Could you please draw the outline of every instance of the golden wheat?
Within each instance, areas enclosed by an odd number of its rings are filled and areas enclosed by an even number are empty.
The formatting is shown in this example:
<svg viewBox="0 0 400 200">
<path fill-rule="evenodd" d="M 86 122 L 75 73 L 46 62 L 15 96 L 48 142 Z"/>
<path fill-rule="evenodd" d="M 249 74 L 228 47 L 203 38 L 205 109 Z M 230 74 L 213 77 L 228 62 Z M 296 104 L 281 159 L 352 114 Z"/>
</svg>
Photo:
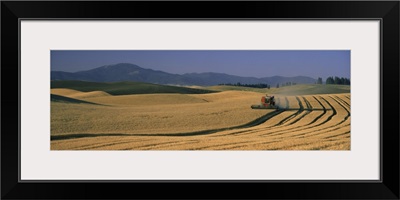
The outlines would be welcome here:
<svg viewBox="0 0 400 200">
<path fill-rule="evenodd" d="M 103 105 L 79 104 L 55 102 L 51 102 L 51 150 L 58 150 L 204 150 L 350 150 L 350 94 L 338 94 L 291 96 L 275 96 L 281 108 L 289 108 L 293 110 L 252 110 L 249 105 L 259 103 L 263 93 L 240 91 L 230 91 L 208 94 L 154 94 L 113 96 L 98 92 L 86 93 L 70 90 L 53 89 L 51 93 L 81 99 Z M 254 121 L 262 117 L 266 119 L 260 123 Z M 254 124 L 247 124 L 253 120 Z"/>
</svg>

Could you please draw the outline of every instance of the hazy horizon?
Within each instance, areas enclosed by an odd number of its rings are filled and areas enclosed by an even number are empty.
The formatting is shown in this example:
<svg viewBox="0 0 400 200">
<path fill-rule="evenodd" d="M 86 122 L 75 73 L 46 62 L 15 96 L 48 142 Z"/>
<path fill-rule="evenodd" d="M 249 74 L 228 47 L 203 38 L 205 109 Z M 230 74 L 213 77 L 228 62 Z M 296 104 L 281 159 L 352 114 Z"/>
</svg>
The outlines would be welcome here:
<svg viewBox="0 0 400 200">
<path fill-rule="evenodd" d="M 278 76 L 290 77 L 299 76 L 306 76 L 317 79 L 319 76 L 324 80 L 330 76 L 334 76 L 350 78 L 350 50 L 51 50 L 51 71 L 55 71 L 74 72 L 88 70 L 107 65 L 111 65 L 121 63 L 131 63 L 143 68 L 163 71 L 169 73 L 176 74 L 213 72 L 246 77 L 257 77 L 255 78 Z"/>
</svg>

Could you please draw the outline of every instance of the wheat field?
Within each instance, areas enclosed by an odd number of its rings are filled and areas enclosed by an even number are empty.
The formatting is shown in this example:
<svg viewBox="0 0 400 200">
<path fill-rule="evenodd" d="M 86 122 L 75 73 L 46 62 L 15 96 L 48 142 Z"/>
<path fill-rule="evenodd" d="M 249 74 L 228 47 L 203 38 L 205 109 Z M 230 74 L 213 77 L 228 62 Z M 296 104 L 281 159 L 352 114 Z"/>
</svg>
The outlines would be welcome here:
<svg viewBox="0 0 400 200">
<path fill-rule="evenodd" d="M 269 109 L 250 109 L 251 104 L 258 104 L 263 93 L 248 91 L 227 91 L 205 94 L 142 94 L 114 96 L 102 91 L 82 92 L 69 89 L 51 89 L 53 94 L 86 101 L 95 104 L 59 102 L 51 102 L 51 150 L 350 150 L 350 93 L 303 95 L 276 95 L 276 101 L 282 109 L 277 110 Z"/>
</svg>

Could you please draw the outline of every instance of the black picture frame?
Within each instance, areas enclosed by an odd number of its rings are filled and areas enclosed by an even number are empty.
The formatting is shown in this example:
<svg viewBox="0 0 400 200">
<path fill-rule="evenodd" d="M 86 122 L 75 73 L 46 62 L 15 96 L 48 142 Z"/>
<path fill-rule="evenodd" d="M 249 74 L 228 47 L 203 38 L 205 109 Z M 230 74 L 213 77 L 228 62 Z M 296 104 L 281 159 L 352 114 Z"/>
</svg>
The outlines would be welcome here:
<svg viewBox="0 0 400 200">
<path fill-rule="evenodd" d="M 251 199 L 255 198 L 270 199 L 399 199 L 399 60 L 399 1 L 280 1 L 254 1 L 250 2 L 234 1 L 220 1 L 216 2 L 206 1 L 197 2 L 181 1 L 170 2 L 166 1 L 30 1 L 1 1 L 1 102 L 2 106 L 1 119 L 1 199 L 169 199 L 203 199 L 207 198 L 230 199 Z M 91 181 L 25 182 L 19 182 L 19 140 L 18 135 L 20 131 L 19 122 L 21 109 L 20 104 L 19 81 L 19 23 L 21 18 L 26 19 L 162 19 L 230 19 L 332 19 L 340 20 L 355 19 L 381 19 L 381 108 L 381 181 L 334 182 L 292 181 L 181 181 L 102 182 Z M 147 190 L 154 191 L 148 194 Z"/>
</svg>

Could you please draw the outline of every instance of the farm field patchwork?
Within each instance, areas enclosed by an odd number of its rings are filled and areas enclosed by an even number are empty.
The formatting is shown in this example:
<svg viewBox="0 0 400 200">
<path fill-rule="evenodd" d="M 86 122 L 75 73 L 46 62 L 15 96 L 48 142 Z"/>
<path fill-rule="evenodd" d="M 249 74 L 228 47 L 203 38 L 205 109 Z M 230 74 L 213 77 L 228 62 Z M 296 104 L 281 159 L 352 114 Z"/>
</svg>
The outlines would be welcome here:
<svg viewBox="0 0 400 200">
<path fill-rule="evenodd" d="M 258 104 L 263 93 L 259 91 L 222 90 L 218 92 L 184 93 L 123 94 L 114 95 L 102 90 L 90 91 L 81 91 L 69 88 L 52 88 L 51 115 L 51 150 L 350 150 L 350 105 L 351 97 L 349 92 L 314 93 L 292 94 L 276 91 L 275 99 L 281 109 L 250 109 L 251 104 Z M 313 89 L 317 91 L 327 91 L 320 89 Z"/>
</svg>

